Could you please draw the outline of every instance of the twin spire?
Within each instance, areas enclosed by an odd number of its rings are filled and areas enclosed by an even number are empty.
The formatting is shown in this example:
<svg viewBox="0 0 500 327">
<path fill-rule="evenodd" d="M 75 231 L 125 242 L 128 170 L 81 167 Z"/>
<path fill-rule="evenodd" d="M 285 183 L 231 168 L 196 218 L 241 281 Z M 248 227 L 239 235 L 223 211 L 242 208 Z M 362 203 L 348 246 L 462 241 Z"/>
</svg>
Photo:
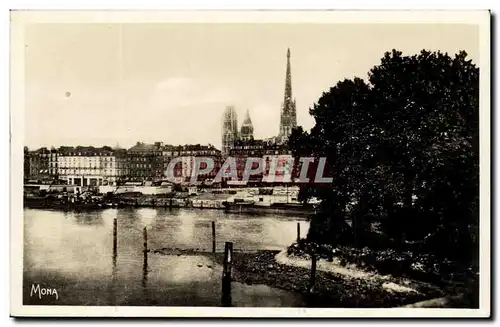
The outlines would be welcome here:
<svg viewBox="0 0 500 327">
<path fill-rule="evenodd" d="M 296 113 L 296 106 L 295 99 L 292 98 L 291 63 L 290 62 L 291 54 L 290 47 L 287 50 L 287 59 L 285 85 L 284 99 L 281 107 L 279 135 L 275 140 L 280 143 L 286 143 L 293 129 L 297 126 Z M 237 123 L 236 113 L 233 107 L 229 106 L 226 110 L 223 117 L 222 144 L 223 154 L 227 155 L 235 141 L 239 139 L 244 140 L 253 140 L 253 126 L 248 109 L 238 134 Z"/>
</svg>

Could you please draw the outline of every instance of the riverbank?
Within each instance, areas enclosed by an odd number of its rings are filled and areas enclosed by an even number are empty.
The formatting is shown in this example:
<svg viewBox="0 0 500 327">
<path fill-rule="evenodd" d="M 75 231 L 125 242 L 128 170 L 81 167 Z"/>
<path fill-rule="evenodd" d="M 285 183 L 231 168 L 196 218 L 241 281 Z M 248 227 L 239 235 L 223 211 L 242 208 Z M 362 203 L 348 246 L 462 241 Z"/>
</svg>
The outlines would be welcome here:
<svg viewBox="0 0 500 327">
<path fill-rule="evenodd" d="M 185 208 L 219 210 L 229 213 L 253 215 L 267 215 L 271 214 L 280 215 L 290 215 L 299 216 L 307 218 L 314 212 L 314 208 L 310 206 L 305 206 L 293 204 L 279 204 L 266 206 L 262 205 L 247 204 L 243 205 L 237 204 L 231 204 L 226 202 L 228 195 L 208 194 L 199 194 L 201 195 L 181 196 L 164 196 L 148 195 L 126 196 L 121 195 L 102 197 L 95 197 L 82 200 L 69 201 L 68 199 L 48 196 L 46 197 L 38 197 L 24 198 L 24 207 L 34 209 L 46 209 L 66 211 L 83 211 L 100 210 L 110 208 Z"/>
<path fill-rule="evenodd" d="M 432 284 L 388 276 L 379 279 L 360 276 L 353 278 L 337 272 L 318 269 L 316 273 L 316 278 L 313 292 L 309 292 L 310 268 L 292 264 L 288 261 L 285 265 L 281 260 L 286 253 L 282 251 L 257 251 L 252 253 L 244 252 L 233 252 L 233 281 L 250 285 L 261 284 L 300 294 L 309 307 L 375 308 L 388 307 L 398 307 L 436 298 L 446 296 L 442 290 Z M 194 251 L 185 251 L 173 249 L 150 250 L 151 253 L 163 255 L 176 255 L 181 256 L 194 254 Z M 216 263 L 223 264 L 223 253 L 215 253 Z M 416 290 L 400 292 L 404 286 Z M 213 258 L 214 254 L 205 252 L 200 254 Z M 398 289 L 395 285 L 405 285 Z"/>
</svg>

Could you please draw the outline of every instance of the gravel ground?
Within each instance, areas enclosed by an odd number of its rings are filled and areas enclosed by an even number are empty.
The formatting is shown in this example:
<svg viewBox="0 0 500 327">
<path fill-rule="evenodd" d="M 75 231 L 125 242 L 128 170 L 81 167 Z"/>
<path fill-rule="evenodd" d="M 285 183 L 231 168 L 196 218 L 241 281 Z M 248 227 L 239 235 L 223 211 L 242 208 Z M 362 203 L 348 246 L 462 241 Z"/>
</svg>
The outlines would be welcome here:
<svg viewBox="0 0 500 327">
<path fill-rule="evenodd" d="M 261 284 L 301 294 L 309 307 L 328 307 L 365 308 L 396 307 L 414 304 L 423 301 L 444 297 L 451 299 L 447 302 L 446 307 L 461 308 L 478 308 L 478 288 L 477 281 L 466 282 L 443 283 L 439 285 L 414 279 L 410 279 L 406 276 L 397 277 L 389 276 L 379 279 L 347 278 L 341 275 L 317 270 L 313 291 L 310 293 L 310 269 L 306 268 L 280 264 L 276 263 L 275 256 L 281 251 L 256 251 L 251 253 L 241 252 L 233 252 L 233 280 L 244 284 Z M 418 293 L 406 293 L 392 292 L 382 287 L 382 283 L 394 283 L 415 289 Z M 195 251 L 185 251 L 177 249 L 163 249 L 151 251 L 158 254 L 191 255 L 195 253 L 213 257 L 212 253 L 203 253 Z M 223 253 L 216 253 L 216 259 L 221 266 L 223 262 Z"/>
<path fill-rule="evenodd" d="M 313 291 L 309 293 L 310 273 L 309 269 L 277 264 L 274 258 L 278 251 L 261 251 L 254 253 L 234 253 L 233 270 L 233 280 L 248 284 L 264 284 L 269 286 L 300 293 L 304 296 L 309 307 L 324 307 L 365 308 L 396 307 L 443 296 L 443 292 L 436 287 L 421 283 L 417 293 L 398 293 L 385 290 L 381 287 L 381 283 L 374 283 L 359 279 L 347 279 L 335 274 L 317 271 Z M 216 254 L 218 261 L 222 264 L 223 254 Z M 400 281 L 396 278 L 388 281 Z"/>
</svg>

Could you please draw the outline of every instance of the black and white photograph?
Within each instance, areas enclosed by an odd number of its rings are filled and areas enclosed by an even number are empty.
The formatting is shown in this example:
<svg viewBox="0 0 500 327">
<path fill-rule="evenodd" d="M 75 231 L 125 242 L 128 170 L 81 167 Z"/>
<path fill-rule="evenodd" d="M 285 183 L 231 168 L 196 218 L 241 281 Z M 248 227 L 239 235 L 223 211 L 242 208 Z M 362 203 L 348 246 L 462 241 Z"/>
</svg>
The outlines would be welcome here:
<svg viewBox="0 0 500 327">
<path fill-rule="evenodd" d="M 245 11 L 70 12 L 11 11 L 11 316 L 235 317 L 375 317 L 490 317 L 490 11 L 310 11 Z"/>
</svg>

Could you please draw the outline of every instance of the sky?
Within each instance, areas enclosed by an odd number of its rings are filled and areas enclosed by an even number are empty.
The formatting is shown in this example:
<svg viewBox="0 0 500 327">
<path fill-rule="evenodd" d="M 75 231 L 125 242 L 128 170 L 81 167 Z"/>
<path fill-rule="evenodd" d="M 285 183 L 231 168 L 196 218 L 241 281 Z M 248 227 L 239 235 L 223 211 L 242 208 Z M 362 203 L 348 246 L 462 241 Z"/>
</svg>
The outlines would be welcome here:
<svg viewBox="0 0 500 327">
<path fill-rule="evenodd" d="M 138 141 L 151 143 L 157 141 L 169 144 L 213 144 L 220 149 L 222 114 L 227 106 L 234 106 L 238 115 L 238 125 L 242 123 L 246 109 L 250 113 L 256 138 L 266 138 L 278 135 L 280 108 L 284 96 L 287 47 L 291 49 L 292 91 L 297 103 L 297 123 L 308 130 L 315 124 L 308 111 L 324 92 L 344 78 L 358 77 L 366 79 L 368 71 L 379 62 L 384 53 L 395 48 L 409 56 L 424 49 L 452 54 L 464 49 L 474 62 L 479 65 L 479 29 L 476 25 L 456 24 L 252 24 L 248 23 L 232 24 L 171 23 L 159 24 L 100 24 L 96 23 L 52 24 L 29 24 L 25 29 L 25 145 L 32 149 L 44 146 L 82 145 L 130 147 Z"/>
</svg>

